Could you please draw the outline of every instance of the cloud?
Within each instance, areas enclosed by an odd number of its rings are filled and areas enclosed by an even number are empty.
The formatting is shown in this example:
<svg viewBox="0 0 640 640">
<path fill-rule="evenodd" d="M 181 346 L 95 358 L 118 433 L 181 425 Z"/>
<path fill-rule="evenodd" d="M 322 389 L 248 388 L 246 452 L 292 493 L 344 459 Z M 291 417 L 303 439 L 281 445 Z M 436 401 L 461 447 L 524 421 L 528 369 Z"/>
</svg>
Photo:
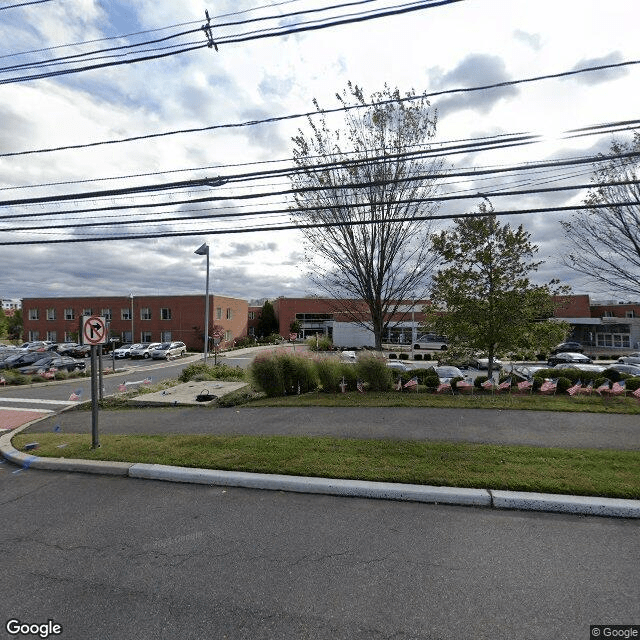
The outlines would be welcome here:
<svg viewBox="0 0 640 640">
<path fill-rule="evenodd" d="M 437 91 L 442 90 L 474 87 L 504 83 L 511 79 L 506 72 L 504 61 L 500 57 L 486 54 L 471 54 L 466 57 L 453 69 L 444 73 L 441 68 L 433 68 L 428 71 L 431 90 Z M 519 91 L 515 86 L 504 86 L 499 88 L 461 93 L 435 99 L 435 104 L 441 116 L 445 116 L 457 111 L 468 109 L 484 114 L 488 113 L 500 100 L 518 95 Z"/>
<path fill-rule="evenodd" d="M 515 39 L 520 41 L 524 43 L 535 51 L 539 51 L 541 48 L 541 38 L 539 34 L 534 34 L 524 31 L 520 29 L 516 29 L 513 33 Z"/>
<path fill-rule="evenodd" d="M 569 78 L 581 84 L 588 85 L 595 85 L 625 77 L 629 72 L 628 68 L 622 67 L 617 68 L 612 68 L 569 76 Z M 588 58 L 580 60 L 571 70 L 580 70 L 585 68 L 601 66 L 614 65 L 623 61 L 623 57 L 619 51 L 615 51 L 605 56 L 597 58 Z"/>
<path fill-rule="evenodd" d="M 219 254 L 223 258 L 227 258 L 244 257 L 252 255 L 258 252 L 275 252 L 279 249 L 277 243 L 273 242 L 252 244 L 250 243 L 239 243 L 233 242 L 230 246 L 230 250 Z"/>
</svg>

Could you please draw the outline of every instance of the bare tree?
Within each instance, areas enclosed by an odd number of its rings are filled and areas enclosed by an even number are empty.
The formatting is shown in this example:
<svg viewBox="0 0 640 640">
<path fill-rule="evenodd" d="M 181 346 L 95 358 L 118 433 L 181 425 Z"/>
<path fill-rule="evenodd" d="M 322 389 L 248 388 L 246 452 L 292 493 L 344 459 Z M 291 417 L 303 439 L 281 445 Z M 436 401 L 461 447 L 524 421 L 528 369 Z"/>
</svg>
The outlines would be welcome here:
<svg viewBox="0 0 640 640">
<path fill-rule="evenodd" d="M 640 190 L 637 177 L 638 155 L 631 154 L 640 154 L 640 134 L 636 132 L 633 141 L 628 143 L 614 141 L 611 146 L 611 155 L 622 156 L 597 165 L 593 175 L 594 186 L 585 200 L 585 204 L 594 207 L 584 211 L 575 212 L 570 221 L 562 223 L 571 251 L 564 260 L 566 265 L 604 286 L 610 291 L 640 294 Z"/>
<path fill-rule="evenodd" d="M 381 349 L 383 336 L 398 318 L 401 303 L 412 297 L 424 299 L 428 288 L 428 278 L 436 261 L 430 252 L 431 223 L 428 219 L 438 206 L 425 200 L 436 193 L 436 175 L 442 171 L 442 160 L 428 159 L 429 141 L 435 134 L 436 118 L 430 113 L 428 100 L 411 92 L 402 97 L 398 89 L 392 90 L 387 86 L 366 100 L 361 88 L 350 83 L 347 89 L 336 95 L 341 104 L 339 125 L 332 129 L 327 122 L 328 116 L 314 99 L 317 115 L 308 119 L 310 131 L 307 135 L 301 129 L 293 139 L 297 171 L 291 179 L 296 208 L 291 213 L 306 239 L 307 258 L 313 283 L 326 295 L 335 301 L 336 310 L 349 320 L 374 331 L 376 349 Z M 363 303 L 369 312 L 363 314 Z"/>
</svg>

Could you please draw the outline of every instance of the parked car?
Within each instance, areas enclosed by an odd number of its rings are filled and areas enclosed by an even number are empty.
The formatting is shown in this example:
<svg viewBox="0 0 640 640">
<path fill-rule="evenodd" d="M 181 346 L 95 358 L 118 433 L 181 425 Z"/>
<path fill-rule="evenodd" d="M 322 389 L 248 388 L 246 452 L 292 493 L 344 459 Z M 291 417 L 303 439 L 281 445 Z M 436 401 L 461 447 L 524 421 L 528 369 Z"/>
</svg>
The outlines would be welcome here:
<svg viewBox="0 0 640 640">
<path fill-rule="evenodd" d="M 433 334 L 427 334 L 418 338 L 414 345 L 414 349 L 447 350 L 448 347 L 446 337 Z"/>
<path fill-rule="evenodd" d="M 57 355 L 56 353 L 51 351 L 46 352 L 28 351 L 23 353 L 19 353 L 11 356 L 0 362 L 0 368 L 5 369 L 16 368 L 34 363 L 38 360 L 50 355 Z"/>
<path fill-rule="evenodd" d="M 346 350 L 341 352 L 340 356 L 343 361 L 350 362 L 354 362 L 357 360 L 357 356 L 355 351 L 351 350 Z"/>
<path fill-rule="evenodd" d="M 184 342 L 167 342 L 161 344 L 150 352 L 153 359 L 170 359 L 174 357 L 183 357 L 186 353 L 186 346 Z"/>
<path fill-rule="evenodd" d="M 473 362 L 478 369 L 488 369 L 488 357 L 480 357 L 474 359 Z M 503 366 L 503 362 L 497 358 L 494 357 L 493 364 L 494 368 L 500 368 Z"/>
<path fill-rule="evenodd" d="M 161 345 L 161 343 L 154 343 L 145 344 L 137 345 L 133 345 L 130 350 L 129 355 L 132 359 L 137 358 L 142 358 L 147 359 L 151 357 L 151 351 L 152 351 Z"/>
<path fill-rule="evenodd" d="M 601 365 L 592 364 L 584 363 L 561 363 L 554 366 L 553 368 L 558 370 L 569 369 L 599 373 L 603 371 L 608 367 Z"/>
<path fill-rule="evenodd" d="M 70 356 L 54 354 L 39 359 L 31 364 L 17 368 L 19 372 L 25 374 L 32 375 L 36 374 L 40 371 L 44 371 L 53 368 L 70 372 L 78 370 L 84 370 L 86 366 L 84 361 L 76 360 Z"/>
<path fill-rule="evenodd" d="M 618 362 L 624 364 L 640 364 L 640 352 L 634 352 L 618 358 Z"/>
<path fill-rule="evenodd" d="M 410 370 L 410 368 L 402 362 L 398 361 L 390 361 L 386 363 L 387 367 L 394 371 L 400 371 L 405 372 Z"/>
<path fill-rule="evenodd" d="M 583 354 L 575 352 L 560 352 L 549 357 L 548 361 L 548 365 L 552 367 L 558 364 L 564 363 L 583 364 L 588 364 L 592 363 L 592 359 Z"/>
<path fill-rule="evenodd" d="M 68 355 L 74 358 L 81 358 L 88 357 L 91 352 L 91 345 L 75 345 L 64 352 L 64 355 Z"/>
<path fill-rule="evenodd" d="M 615 370 L 619 372 L 635 376 L 640 376 L 640 366 L 638 365 L 620 363 L 616 363 L 608 366 L 605 368 Z"/>
<path fill-rule="evenodd" d="M 128 343 L 129 344 L 124 344 L 118 348 L 113 351 L 114 358 L 124 358 L 129 357 L 131 349 L 138 346 L 143 346 L 141 345 L 135 345 Z"/>
<path fill-rule="evenodd" d="M 441 383 L 448 383 L 454 378 L 459 377 L 464 378 L 462 371 L 458 367 L 447 365 L 443 366 L 432 367 L 437 373 Z"/>
<path fill-rule="evenodd" d="M 567 341 L 569 342 L 564 342 L 557 345 L 550 351 L 552 355 L 563 352 L 582 353 L 584 352 L 584 348 L 580 343 L 573 341 Z"/>
</svg>

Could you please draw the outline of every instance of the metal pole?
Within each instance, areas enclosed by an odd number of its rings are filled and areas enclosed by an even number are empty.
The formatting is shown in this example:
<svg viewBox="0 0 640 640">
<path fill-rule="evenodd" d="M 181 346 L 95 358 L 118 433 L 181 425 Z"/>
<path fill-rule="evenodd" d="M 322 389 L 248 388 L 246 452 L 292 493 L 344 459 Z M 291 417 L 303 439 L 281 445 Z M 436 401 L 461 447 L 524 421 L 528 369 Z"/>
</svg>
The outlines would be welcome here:
<svg viewBox="0 0 640 640">
<path fill-rule="evenodd" d="M 93 344 L 91 347 L 91 383 L 92 405 L 92 448 L 95 449 L 100 447 L 98 431 L 98 382 L 97 347 Z"/>
<path fill-rule="evenodd" d="M 134 297 L 133 293 L 130 294 L 131 300 L 131 344 L 135 344 L 134 337 Z"/>
<path fill-rule="evenodd" d="M 206 365 L 207 359 L 208 348 L 209 334 L 208 330 L 209 328 L 209 248 L 207 244 L 206 251 L 206 279 L 205 302 L 205 334 L 204 357 L 204 362 Z"/>
<path fill-rule="evenodd" d="M 102 401 L 104 398 L 104 390 L 103 375 L 102 352 L 102 345 L 100 344 L 97 351 L 98 357 L 98 362 L 99 384 L 99 399 Z"/>
</svg>

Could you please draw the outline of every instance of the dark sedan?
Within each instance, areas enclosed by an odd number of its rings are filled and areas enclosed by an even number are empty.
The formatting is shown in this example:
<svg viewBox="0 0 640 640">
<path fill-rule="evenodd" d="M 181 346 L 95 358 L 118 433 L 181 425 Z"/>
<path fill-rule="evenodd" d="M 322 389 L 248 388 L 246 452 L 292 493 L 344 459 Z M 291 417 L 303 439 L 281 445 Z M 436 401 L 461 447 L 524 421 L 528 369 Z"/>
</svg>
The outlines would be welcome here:
<svg viewBox="0 0 640 640">
<path fill-rule="evenodd" d="M 551 350 L 551 354 L 556 354 L 564 352 L 583 353 L 584 349 L 580 343 L 572 341 L 567 341 L 569 342 L 564 342 L 557 345 Z"/>
<path fill-rule="evenodd" d="M 0 362 L 0 369 L 7 369 L 16 368 L 32 364 L 38 360 L 48 356 L 57 356 L 56 352 L 37 352 L 33 351 L 31 352 L 22 353 L 11 356 Z"/>
<path fill-rule="evenodd" d="M 44 357 L 26 366 L 19 367 L 18 371 L 23 374 L 32 375 L 52 369 L 62 370 L 70 372 L 78 370 L 84 370 L 86 366 L 84 361 L 80 361 L 68 356 L 56 354 Z"/>
</svg>

